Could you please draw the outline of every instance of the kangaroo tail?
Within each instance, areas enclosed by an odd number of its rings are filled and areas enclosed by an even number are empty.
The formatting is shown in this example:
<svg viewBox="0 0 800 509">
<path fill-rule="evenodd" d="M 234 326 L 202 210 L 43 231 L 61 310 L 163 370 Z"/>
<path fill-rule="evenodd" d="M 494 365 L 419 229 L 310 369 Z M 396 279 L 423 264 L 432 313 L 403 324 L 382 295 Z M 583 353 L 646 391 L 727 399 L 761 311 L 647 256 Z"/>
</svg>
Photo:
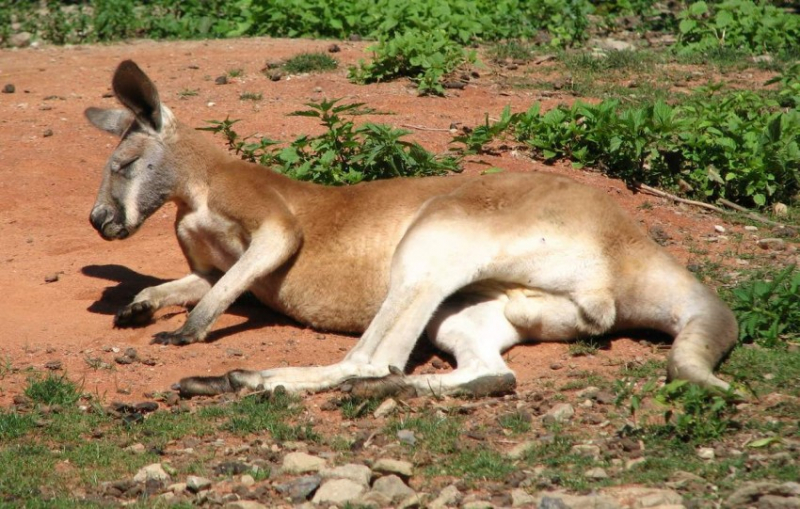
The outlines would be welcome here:
<svg viewBox="0 0 800 509">
<path fill-rule="evenodd" d="M 729 389 L 730 385 L 713 374 L 713 370 L 736 343 L 738 338 L 738 325 L 733 313 L 714 292 L 698 283 L 695 305 L 686 305 L 689 318 L 684 321 L 684 325 L 675 338 L 668 360 L 667 371 L 670 379 L 682 379 L 707 387 L 715 387 L 725 390 Z"/>
</svg>

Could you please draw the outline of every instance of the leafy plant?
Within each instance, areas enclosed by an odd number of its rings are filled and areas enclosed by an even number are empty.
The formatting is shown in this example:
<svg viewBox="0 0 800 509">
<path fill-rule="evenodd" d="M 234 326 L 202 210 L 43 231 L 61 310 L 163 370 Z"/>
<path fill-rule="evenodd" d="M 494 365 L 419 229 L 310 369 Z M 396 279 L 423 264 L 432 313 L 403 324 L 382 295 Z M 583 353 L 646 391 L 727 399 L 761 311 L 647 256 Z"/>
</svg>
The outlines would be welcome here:
<svg viewBox="0 0 800 509">
<path fill-rule="evenodd" d="M 796 51 L 800 46 L 800 15 L 790 13 L 767 2 L 756 2 L 752 0 L 723 0 L 722 2 L 710 4 L 704 1 L 694 2 L 685 10 L 678 14 L 681 52 L 704 52 L 723 47 L 742 49 L 754 54 Z"/>
<path fill-rule="evenodd" d="M 339 99 L 306 104 L 310 109 L 293 112 L 289 115 L 318 118 L 325 130 L 320 136 L 301 136 L 283 148 L 278 147 L 279 142 L 266 138 L 254 142 L 248 137 L 241 138 L 232 128 L 237 120 L 209 121 L 212 126 L 200 129 L 222 134 L 226 138 L 229 149 L 244 159 L 267 166 L 272 166 L 282 173 L 299 180 L 308 180 L 327 185 L 354 184 L 363 181 L 402 176 L 429 176 L 461 171 L 458 159 L 450 156 L 439 156 L 432 154 L 416 143 L 401 140 L 410 132 L 385 125 L 369 123 L 356 127 L 353 121 L 347 118 L 377 113 L 360 103 L 339 104 Z"/>
<path fill-rule="evenodd" d="M 371 83 L 391 80 L 400 77 L 410 77 L 417 82 L 420 95 L 444 95 L 444 88 L 441 82 L 442 77 L 454 71 L 463 64 L 475 62 L 476 56 L 474 51 L 466 51 L 458 44 L 449 39 L 443 29 L 426 32 L 412 29 L 382 41 L 377 45 L 368 48 L 375 53 L 373 60 L 368 63 L 361 61 L 357 67 L 350 67 L 349 78 L 356 83 Z"/>
<path fill-rule="evenodd" d="M 679 406 L 678 410 L 669 409 L 664 412 L 665 423 L 664 427 L 653 431 L 660 432 L 667 432 L 682 440 L 700 442 L 719 438 L 734 425 L 732 418 L 736 411 L 735 398 L 732 391 L 728 393 L 702 387 L 683 380 L 676 380 L 665 385 L 655 393 L 655 400 L 664 405 Z"/>
<path fill-rule="evenodd" d="M 81 397 L 80 392 L 76 385 L 63 376 L 48 374 L 45 378 L 35 377 L 28 380 L 28 385 L 25 390 L 25 395 L 35 402 L 50 405 L 55 404 L 65 406 L 71 405 L 77 402 Z"/>
<path fill-rule="evenodd" d="M 781 345 L 785 341 L 800 337 L 800 298 L 798 298 L 800 289 L 800 271 L 793 265 L 779 272 L 770 280 L 757 279 L 743 283 L 731 291 L 731 305 L 739 320 L 740 328 L 740 340 L 744 342 L 755 342 L 763 346 L 772 348 Z"/>
</svg>

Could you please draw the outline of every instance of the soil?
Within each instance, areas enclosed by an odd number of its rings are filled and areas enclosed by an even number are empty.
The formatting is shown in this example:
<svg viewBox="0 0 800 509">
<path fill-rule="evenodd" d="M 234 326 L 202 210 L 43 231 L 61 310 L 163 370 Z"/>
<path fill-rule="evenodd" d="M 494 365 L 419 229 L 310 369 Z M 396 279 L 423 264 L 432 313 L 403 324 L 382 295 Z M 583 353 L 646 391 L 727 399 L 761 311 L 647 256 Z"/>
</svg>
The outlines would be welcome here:
<svg viewBox="0 0 800 509">
<path fill-rule="evenodd" d="M 137 329 L 113 329 L 112 314 L 146 286 L 183 276 L 188 270 L 173 233 L 174 208 L 168 205 L 154 215 L 133 239 L 106 243 L 87 222 L 105 162 L 117 142 L 109 135 L 96 130 L 83 119 L 83 110 L 89 106 L 112 107 L 117 104 L 110 92 L 111 74 L 121 59 L 134 59 L 157 84 L 162 98 L 182 121 L 201 128 L 207 120 L 242 119 L 234 128 L 241 134 L 253 133 L 284 141 L 322 129 L 312 119 L 285 116 L 308 102 L 337 97 L 394 114 L 373 119 L 410 129 L 411 137 L 436 153 L 448 150 L 451 124 L 471 127 L 483 122 L 486 114 L 497 116 L 507 104 L 519 112 L 539 100 L 545 109 L 574 98 L 559 92 L 507 88 L 492 67 L 478 69 L 480 74 L 462 90 L 450 90 L 446 98 L 420 97 L 408 80 L 364 86 L 348 83 L 346 68 L 369 56 L 364 42 L 338 42 L 338 71 L 285 77 L 273 82 L 261 72 L 267 63 L 310 51 L 326 51 L 332 41 L 258 39 L 180 42 L 137 41 L 125 44 L 0 50 L 0 86 L 13 83 L 15 92 L 0 94 L 0 390 L 0 405 L 7 405 L 23 391 L 31 371 L 58 370 L 105 400 L 137 401 L 154 392 L 165 391 L 183 376 L 222 373 L 231 369 L 328 364 L 339 360 L 358 338 L 315 331 L 281 317 L 252 301 L 237 302 L 216 324 L 208 343 L 182 347 L 153 345 L 150 340 L 155 332 L 177 329 L 185 319 L 185 310 L 173 308 L 160 312 L 153 324 Z M 706 212 L 628 190 L 623 184 L 597 173 L 573 170 L 568 163 L 547 166 L 507 149 L 497 156 L 473 157 L 464 170 L 475 175 L 493 165 L 515 172 L 558 172 L 607 191 L 686 264 L 721 263 L 731 271 L 749 262 L 743 258 L 771 256 L 755 247 L 752 233 Z M 522 388 L 579 375 L 582 371 L 613 372 L 620 364 L 665 356 L 666 349 L 655 349 L 642 340 L 653 337 L 637 335 L 615 339 L 593 356 L 572 357 L 566 344 L 540 344 L 517 347 L 506 354 Z M 448 360 L 423 350 L 414 368 L 418 373 L 451 370 Z M 244 74 L 218 86 L 214 79 L 235 68 Z M 134 347 L 139 360 L 125 365 L 114 361 Z M 239 100 L 244 91 L 264 94 L 260 101 Z M 532 65 L 525 72 L 551 74 Z M 222 138 L 208 134 L 209 142 L 223 144 Z"/>
</svg>

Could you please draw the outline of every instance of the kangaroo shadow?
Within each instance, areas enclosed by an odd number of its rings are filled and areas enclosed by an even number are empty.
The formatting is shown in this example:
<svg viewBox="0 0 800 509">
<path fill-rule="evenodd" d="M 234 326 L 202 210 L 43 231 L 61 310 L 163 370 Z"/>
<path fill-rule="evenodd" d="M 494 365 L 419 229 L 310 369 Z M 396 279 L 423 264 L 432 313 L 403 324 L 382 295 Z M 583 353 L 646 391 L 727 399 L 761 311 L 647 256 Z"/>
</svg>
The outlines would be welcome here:
<svg viewBox="0 0 800 509">
<path fill-rule="evenodd" d="M 111 264 L 112 265 L 89 265 L 80 269 L 83 275 L 116 283 L 105 288 L 100 298 L 91 304 L 87 310 L 93 313 L 113 316 L 120 309 L 132 301 L 137 294 L 146 288 L 168 282 L 168 280 L 142 274 L 123 266 Z M 241 296 L 227 309 L 226 313 L 246 318 L 244 323 L 213 330 L 207 335 L 206 342 L 212 342 L 248 330 L 258 329 L 269 325 L 299 325 L 290 319 L 271 310 L 258 301 L 251 293 L 247 292 Z"/>
</svg>

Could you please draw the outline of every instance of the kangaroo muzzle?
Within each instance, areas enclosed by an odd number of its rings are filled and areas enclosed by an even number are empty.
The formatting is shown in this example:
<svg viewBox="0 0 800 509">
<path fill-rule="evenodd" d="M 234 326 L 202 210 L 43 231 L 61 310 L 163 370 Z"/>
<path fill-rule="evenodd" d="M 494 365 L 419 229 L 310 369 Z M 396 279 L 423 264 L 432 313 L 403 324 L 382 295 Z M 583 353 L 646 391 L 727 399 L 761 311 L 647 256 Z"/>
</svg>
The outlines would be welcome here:
<svg viewBox="0 0 800 509">
<path fill-rule="evenodd" d="M 129 236 L 129 232 L 125 226 L 123 221 L 117 220 L 115 212 L 112 207 L 105 205 L 97 205 L 92 210 L 90 214 L 90 221 L 93 227 L 100 233 L 101 237 L 106 240 L 123 239 Z"/>
</svg>

